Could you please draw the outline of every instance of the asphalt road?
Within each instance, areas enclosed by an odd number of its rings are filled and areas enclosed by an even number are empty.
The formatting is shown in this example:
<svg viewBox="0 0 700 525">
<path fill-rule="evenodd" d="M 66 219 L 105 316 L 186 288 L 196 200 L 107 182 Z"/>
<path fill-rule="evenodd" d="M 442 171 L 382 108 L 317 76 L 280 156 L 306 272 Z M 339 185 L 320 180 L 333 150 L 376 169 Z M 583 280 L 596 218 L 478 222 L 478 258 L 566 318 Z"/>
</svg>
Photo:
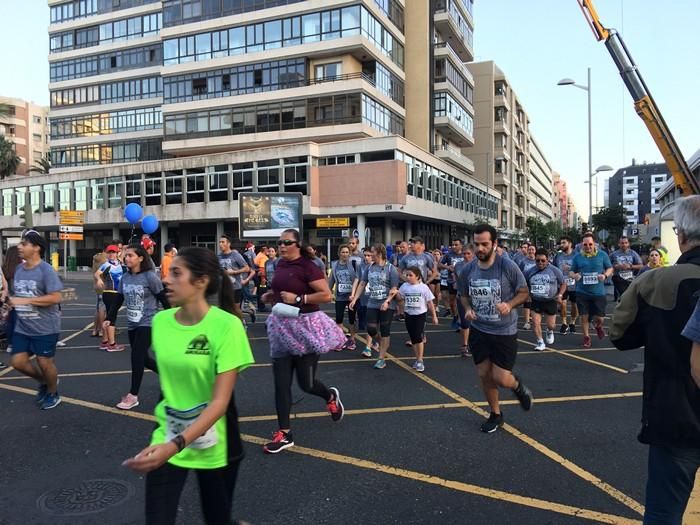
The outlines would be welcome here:
<svg viewBox="0 0 700 525">
<path fill-rule="evenodd" d="M 479 431 L 485 404 L 472 361 L 458 356 L 458 335 L 449 329 L 449 319 L 441 319 L 441 326 L 429 326 L 424 375 L 413 371 L 403 323 L 394 322 L 391 352 L 394 357 L 383 371 L 371 368 L 375 360 L 362 359 L 360 351 L 331 353 L 323 357 L 318 377 L 330 386 L 339 386 L 347 412 L 341 423 L 333 423 L 322 402 L 295 389 L 293 429 L 297 446 L 275 456 L 263 455 L 261 446 L 276 428 L 273 385 L 264 326 L 260 320 L 248 330 L 257 364 L 243 373 L 235 389 L 247 451 L 235 492 L 234 516 L 256 525 L 279 523 L 300 524 L 411 524 L 415 523 L 510 524 L 639 523 L 646 476 L 646 449 L 635 440 L 641 414 L 642 350 L 618 352 L 606 338 L 584 351 L 581 334 L 557 337 L 552 351 L 534 352 L 534 333 L 520 330 L 520 351 L 515 369 L 534 392 L 536 402 L 531 413 L 522 412 L 510 393 L 503 393 L 506 427 L 489 436 Z M 143 524 L 144 478 L 120 465 L 147 444 L 153 425 L 151 414 L 158 397 L 157 376 L 147 372 L 137 408 L 128 412 L 112 408 L 128 390 L 130 374 L 129 351 L 114 353 L 101 352 L 88 327 L 94 312 L 94 297 L 87 282 L 77 282 L 78 300 L 63 306 L 63 338 L 67 346 L 57 351 L 62 405 L 51 411 L 39 411 L 33 403 L 35 384 L 12 370 L 0 371 L 0 525 Z M 181 499 L 178 524 L 201 524 L 196 481 L 191 476 Z M 126 343 L 125 328 L 117 338 Z"/>
</svg>

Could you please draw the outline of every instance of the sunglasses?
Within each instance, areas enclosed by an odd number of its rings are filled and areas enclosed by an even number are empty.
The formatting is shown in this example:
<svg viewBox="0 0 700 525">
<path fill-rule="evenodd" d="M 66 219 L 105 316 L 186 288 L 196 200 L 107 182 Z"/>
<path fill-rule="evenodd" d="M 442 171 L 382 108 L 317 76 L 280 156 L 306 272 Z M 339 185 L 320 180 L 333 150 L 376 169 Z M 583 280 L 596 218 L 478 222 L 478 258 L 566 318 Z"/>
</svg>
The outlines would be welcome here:
<svg viewBox="0 0 700 525">
<path fill-rule="evenodd" d="M 292 245 L 297 244 L 297 241 L 292 240 L 288 239 L 284 239 L 282 240 L 278 240 L 277 243 L 278 246 L 287 246 L 287 247 Z"/>
<path fill-rule="evenodd" d="M 536 259 L 536 262 L 543 263 L 547 262 L 549 260 L 547 259 L 542 258 L 540 259 Z"/>
</svg>

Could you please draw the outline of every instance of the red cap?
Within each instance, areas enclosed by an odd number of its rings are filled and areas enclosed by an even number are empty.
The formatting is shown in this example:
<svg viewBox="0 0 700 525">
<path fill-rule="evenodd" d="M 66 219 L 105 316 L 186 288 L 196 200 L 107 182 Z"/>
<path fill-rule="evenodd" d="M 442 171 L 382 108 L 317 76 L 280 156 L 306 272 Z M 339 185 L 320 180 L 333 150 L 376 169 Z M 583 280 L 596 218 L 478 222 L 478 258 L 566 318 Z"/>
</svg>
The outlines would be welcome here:
<svg viewBox="0 0 700 525">
<path fill-rule="evenodd" d="M 105 252 L 111 252 L 118 253 L 119 251 L 118 247 L 115 245 L 109 245 L 105 248 Z"/>
<path fill-rule="evenodd" d="M 144 249 L 148 250 L 148 249 L 156 246 L 156 244 L 152 239 L 148 238 L 143 238 L 141 242 L 141 246 L 142 245 Z"/>
<path fill-rule="evenodd" d="M 254 246 L 254 243 L 253 243 L 249 241 L 246 245 L 246 249 L 248 249 Z"/>
</svg>

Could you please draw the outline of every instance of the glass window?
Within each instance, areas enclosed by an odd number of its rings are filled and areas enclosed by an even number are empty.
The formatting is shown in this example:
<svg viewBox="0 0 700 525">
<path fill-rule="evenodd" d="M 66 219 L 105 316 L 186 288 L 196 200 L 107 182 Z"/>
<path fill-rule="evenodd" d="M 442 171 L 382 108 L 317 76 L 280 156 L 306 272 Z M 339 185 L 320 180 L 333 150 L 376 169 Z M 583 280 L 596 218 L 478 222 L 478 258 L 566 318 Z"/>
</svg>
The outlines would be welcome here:
<svg viewBox="0 0 700 525">
<path fill-rule="evenodd" d="M 265 49 L 278 48 L 282 46 L 282 22 L 279 20 L 275 20 L 264 23 L 264 31 Z"/>
<path fill-rule="evenodd" d="M 71 196 L 72 192 L 72 183 L 70 182 L 58 183 L 59 203 L 59 210 L 69 210 L 73 209 Z"/>
<path fill-rule="evenodd" d="M 320 15 L 318 12 L 302 16 L 302 29 L 303 43 L 315 42 L 320 40 L 321 27 L 320 22 Z"/>
<path fill-rule="evenodd" d="M 75 205 L 75 210 L 83 211 L 87 210 L 88 201 L 87 197 L 88 181 L 84 180 L 80 181 L 74 181 Z"/>
</svg>

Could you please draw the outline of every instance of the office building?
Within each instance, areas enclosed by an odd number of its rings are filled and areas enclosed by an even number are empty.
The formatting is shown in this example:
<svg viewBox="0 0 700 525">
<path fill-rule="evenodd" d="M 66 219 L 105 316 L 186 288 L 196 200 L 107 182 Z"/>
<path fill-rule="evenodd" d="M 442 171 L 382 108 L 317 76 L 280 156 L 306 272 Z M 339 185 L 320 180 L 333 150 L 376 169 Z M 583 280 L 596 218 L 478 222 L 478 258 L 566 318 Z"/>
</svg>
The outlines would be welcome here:
<svg viewBox="0 0 700 525">
<path fill-rule="evenodd" d="M 443 0 L 407 5 L 400 0 L 162 0 L 71 0 L 50 0 L 52 173 L 29 191 L 41 210 L 53 199 L 59 208 L 85 209 L 88 229 L 95 229 L 96 239 L 112 237 L 123 206 L 136 201 L 161 219 L 161 235 L 182 245 L 210 245 L 221 231 L 236 231 L 238 212 L 237 194 L 242 191 L 294 191 L 303 193 L 306 239 L 319 242 L 311 216 L 348 216 L 363 240 L 388 242 L 421 234 L 433 245 L 445 244 L 451 235 L 467 235 L 467 225 L 479 217 L 497 218 L 498 194 L 473 177 L 473 165 L 459 150 L 473 141 L 471 98 L 474 83 L 463 63 L 472 59 L 472 0 Z M 1 226 L 13 226 L 12 216 L 22 198 L 3 184 Z M 43 212 L 34 221 L 41 227 L 55 224 L 55 217 Z"/>
<path fill-rule="evenodd" d="M 570 227 L 569 216 L 569 205 L 568 207 L 569 198 L 566 181 L 561 176 L 558 172 L 553 172 L 553 220 L 560 225 L 562 229 L 566 229 Z"/>
<path fill-rule="evenodd" d="M 36 167 L 36 162 L 47 157 L 49 148 L 48 108 L 20 99 L 0 96 L 0 105 L 6 110 L 0 114 L 0 135 L 14 144 L 17 155 L 22 161 L 17 169 L 17 175 L 26 175 L 31 167 Z"/>
<path fill-rule="evenodd" d="M 665 185 L 670 176 L 665 163 L 639 164 L 633 158 L 632 165 L 617 170 L 615 174 L 608 179 L 606 206 L 622 206 L 625 211 L 627 223 L 636 225 L 644 222 L 647 215 L 658 213 L 660 208 L 656 198 L 657 194 Z"/>
</svg>

